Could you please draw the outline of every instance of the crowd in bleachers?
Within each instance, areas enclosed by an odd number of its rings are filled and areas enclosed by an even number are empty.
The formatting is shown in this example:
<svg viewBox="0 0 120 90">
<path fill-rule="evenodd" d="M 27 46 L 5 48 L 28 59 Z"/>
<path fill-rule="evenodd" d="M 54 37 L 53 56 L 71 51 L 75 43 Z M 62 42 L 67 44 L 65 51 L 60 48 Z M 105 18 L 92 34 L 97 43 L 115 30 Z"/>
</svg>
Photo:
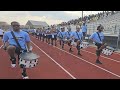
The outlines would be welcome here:
<svg viewBox="0 0 120 90">
<path fill-rule="evenodd" d="M 97 14 L 94 14 L 86 16 L 82 17 L 84 18 L 81 17 L 77 19 L 73 19 L 68 21 L 69 22 L 63 22 L 60 24 L 58 25 L 62 26 L 71 25 L 71 24 L 76 25 L 82 25 L 82 22 L 91 23 L 89 22 L 94 22 L 101 19 L 105 18 L 114 14 L 118 12 L 119 11 L 104 11 Z"/>
</svg>

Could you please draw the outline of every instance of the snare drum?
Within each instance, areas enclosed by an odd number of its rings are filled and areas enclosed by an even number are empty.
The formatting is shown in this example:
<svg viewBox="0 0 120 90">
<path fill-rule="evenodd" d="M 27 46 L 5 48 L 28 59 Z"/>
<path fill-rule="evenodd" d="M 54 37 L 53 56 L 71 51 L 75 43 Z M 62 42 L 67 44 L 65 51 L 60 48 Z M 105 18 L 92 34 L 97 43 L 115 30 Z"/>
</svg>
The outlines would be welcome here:
<svg viewBox="0 0 120 90">
<path fill-rule="evenodd" d="M 21 64 L 25 66 L 25 68 L 30 68 L 34 67 L 38 64 L 38 60 L 39 56 L 34 53 L 30 52 L 26 52 L 21 54 L 20 55 L 19 65 L 21 65 Z"/>
<path fill-rule="evenodd" d="M 52 35 L 52 38 L 54 38 L 54 35 Z"/>
<path fill-rule="evenodd" d="M 73 41 L 72 40 L 71 45 L 76 47 L 77 45 L 77 43 Z"/>
<path fill-rule="evenodd" d="M 39 34 L 40 33 L 37 33 L 37 37 Z"/>
<path fill-rule="evenodd" d="M 108 56 L 113 54 L 113 53 L 115 49 L 109 46 L 105 46 L 107 47 L 103 49 L 102 52 L 103 54 Z"/>
<path fill-rule="evenodd" d="M 68 39 L 63 39 L 64 43 L 68 43 Z"/>
<path fill-rule="evenodd" d="M 89 45 L 89 43 L 84 41 L 84 43 L 83 41 L 80 45 L 80 48 L 87 48 Z"/>
</svg>

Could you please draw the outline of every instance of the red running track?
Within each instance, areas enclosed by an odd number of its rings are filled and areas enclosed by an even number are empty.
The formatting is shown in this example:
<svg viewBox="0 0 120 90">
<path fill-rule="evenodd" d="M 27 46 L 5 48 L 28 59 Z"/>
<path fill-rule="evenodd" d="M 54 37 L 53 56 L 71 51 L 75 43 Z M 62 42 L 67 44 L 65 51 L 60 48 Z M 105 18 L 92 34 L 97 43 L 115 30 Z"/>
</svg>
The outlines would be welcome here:
<svg viewBox="0 0 120 90">
<path fill-rule="evenodd" d="M 118 79 L 120 78 L 119 74 L 120 76 L 119 67 L 120 69 L 119 63 L 112 61 L 109 60 L 104 58 L 100 60 L 104 63 L 101 65 L 99 65 L 95 64 L 95 55 L 88 53 L 84 51 L 81 51 L 81 54 L 84 55 L 80 57 L 76 55 L 77 52 L 75 48 L 73 48 L 74 52 L 71 54 L 70 54 L 67 52 L 69 48 L 67 47 L 69 46 L 65 46 L 65 51 L 61 50 L 60 49 L 58 45 L 58 47 L 54 47 L 40 41 L 32 37 L 31 37 L 33 49 L 33 53 L 34 52 L 40 55 L 39 64 L 35 68 L 29 69 L 28 70 L 28 74 L 31 80 L 32 79 L 74 79 L 72 78 L 81 79 Z M 7 79 L 21 79 L 21 71 L 18 65 L 17 66 L 17 67 L 13 69 L 10 67 L 10 63 L 9 58 L 7 54 L 4 50 L 1 49 L 0 52 L 0 67 L 1 65 L 0 74 L 0 78 Z M 89 51 L 91 52 L 90 49 Z M 89 62 L 84 62 L 87 61 Z"/>
<path fill-rule="evenodd" d="M 83 79 L 82 78 L 86 79 L 88 78 L 92 79 L 96 78 L 94 79 L 98 78 L 96 79 L 103 78 L 119 78 L 120 76 L 117 77 L 103 70 L 95 67 L 95 66 L 92 65 L 82 61 L 80 59 L 76 58 L 73 56 L 62 51 L 57 48 L 51 46 L 36 39 L 35 41 L 34 38 L 31 37 L 31 38 L 34 42 L 36 44 L 41 48 L 48 54 L 53 58 L 59 63 L 64 66 L 67 70 L 69 70 L 70 73 L 77 78 Z M 95 56 L 91 55 L 90 56 L 91 60 L 93 61 L 92 63 L 96 62 L 92 60 L 95 60 Z M 88 58 L 89 60 L 89 57 L 86 58 L 86 54 L 89 55 L 86 53 L 85 53 L 82 57 L 82 59 L 85 54 L 86 61 L 87 59 L 89 62 Z M 68 50 L 68 47 L 67 46 L 64 48 Z M 105 68 L 105 69 L 110 71 L 109 68 Z M 104 69 L 105 66 L 106 65 L 102 65 Z M 112 63 L 114 64 L 113 61 Z M 100 64 L 99 66 L 101 66 Z M 113 72 L 112 70 L 111 72 Z"/>
<path fill-rule="evenodd" d="M 59 67 L 53 62 L 49 59 L 51 58 L 46 57 L 46 55 L 44 54 L 39 50 L 35 47 L 33 48 L 33 52 L 34 52 L 40 55 L 40 59 L 38 65 L 35 67 L 27 70 L 28 74 L 31 80 L 32 79 L 59 79 L 57 78 L 62 79 L 70 79 L 72 78 Z M 9 58 L 7 54 L 4 50 L 0 49 L 0 68 L 1 66 L 0 71 L 0 79 L 21 79 L 21 69 L 20 69 L 18 64 L 16 68 L 11 68 L 10 66 L 10 62 Z"/>
</svg>

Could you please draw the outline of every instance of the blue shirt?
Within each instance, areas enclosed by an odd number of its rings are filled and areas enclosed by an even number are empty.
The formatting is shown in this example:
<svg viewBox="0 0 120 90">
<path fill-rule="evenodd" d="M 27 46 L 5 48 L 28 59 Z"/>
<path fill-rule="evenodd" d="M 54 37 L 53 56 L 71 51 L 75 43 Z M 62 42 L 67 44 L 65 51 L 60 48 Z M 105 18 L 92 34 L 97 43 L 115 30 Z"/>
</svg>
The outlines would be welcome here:
<svg viewBox="0 0 120 90">
<path fill-rule="evenodd" d="M 56 31 L 52 33 L 50 34 L 52 35 L 57 35 L 57 31 Z"/>
<path fill-rule="evenodd" d="M 82 32 L 78 31 L 80 32 L 75 32 L 77 31 L 73 32 L 72 37 L 73 35 L 74 39 L 77 39 L 82 40 L 83 35 Z"/>
<path fill-rule="evenodd" d="M 89 38 L 94 40 L 96 43 L 100 43 L 103 42 L 104 38 L 104 34 L 102 32 L 98 32 L 99 34 L 99 36 L 98 36 L 97 32 L 94 32 Z M 101 40 L 101 42 L 99 38 L 99 37 L 100 35 Z"/>
<path fill-rule="evenodd" d="M 35 30 L 34 29 L 30 29 L 30 32 L 35 33 Z"/>
<path fill-rule="evenodd" d="M 66 37 L 69 38 L 72 36 L 73 32 L 71 31 L 66 31 Z"/>
<path fill-rule="evenodd" d="M 66 32 L 65 31 L 63 32 L 59 32 L 57 36 L 60 38 L 64 39 L 66 36 Z"/>
<path fill-rule="evenodd" d="M 50 30 L 46 29 L 48 30 L 45 31 L 46 35 L 51 35 Z"/>
<path fill-rule="evenodd" d="M 87 26 L 83 26 L 81 27 L 82 31 L 83 32 L 87 32 Z"/>
<path fill-rule="evenodd" d="M 28 33 L 23 31 L 19 31 L 21 32 L 14 32 L 15 35 L 18 40 L 19 43 L 22 49 L 26 49 L 26 42 L 30 42 L 30 38 Z M 18 46 L 13 37 L 11 33 L 11 31 L 8 31 L 7 33 L 6 31 L 3 37 L 3 42 L 7 42 L 8 41 L 10 45 L 14 45 L 18 47 Z"/>
</svg>

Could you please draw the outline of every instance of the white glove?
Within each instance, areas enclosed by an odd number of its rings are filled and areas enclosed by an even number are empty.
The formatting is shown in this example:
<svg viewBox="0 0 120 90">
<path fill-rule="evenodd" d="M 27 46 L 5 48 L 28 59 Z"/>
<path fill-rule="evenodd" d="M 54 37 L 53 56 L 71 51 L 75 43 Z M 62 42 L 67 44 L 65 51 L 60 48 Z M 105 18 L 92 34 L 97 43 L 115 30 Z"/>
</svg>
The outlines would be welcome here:
<svg viewBox="0 0 120 90">
<path fill-rule="evenodd" d="M 103 42 L 100 42 L 101 45 Z"/>
</svg>

